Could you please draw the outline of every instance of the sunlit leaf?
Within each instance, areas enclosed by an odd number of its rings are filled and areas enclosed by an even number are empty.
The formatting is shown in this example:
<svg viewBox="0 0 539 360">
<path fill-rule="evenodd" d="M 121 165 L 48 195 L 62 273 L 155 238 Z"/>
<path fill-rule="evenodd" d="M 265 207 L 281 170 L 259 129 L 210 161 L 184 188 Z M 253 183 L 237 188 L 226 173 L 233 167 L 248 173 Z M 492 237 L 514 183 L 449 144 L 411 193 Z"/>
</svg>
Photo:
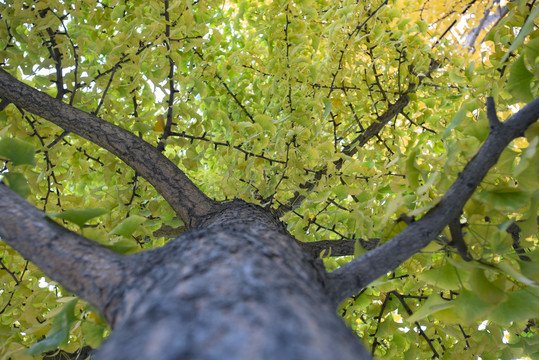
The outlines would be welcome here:
<svg viewBox="0 0 539 360">
<path fill-rule="evenodd" d="M 93 348 L 99 348 L 99 347 L 103 341 L 104 337 L 105 327 L 101 325 L 92 322 L 86 321 L 81 324 L 83 336 L 86 343 Z"/>
<path fill-rule="evenodd" d="M 451 290 L 451 289 L 455 290 L 459 289 L 462 285 L 462 281 L 464 277 L 463 273 L 461 274 L 453 265 L 445 263 L 442 267 L 438 268 L 431 269 L 419 274 L 419 278 L 424 281 L 432 285 L 434 285 L 444 289 Z"/>
<path fill-rule="evenodd" d="M 49 216 L 65 220 L 73 223 L 79 226 L 79 227 L 83 227 L 85 223 L 92 219 L 100 216 L 104 214 L 108 213 L 108 210 L 101 208 L 88 208 L 86 209 L 72 209 L 64 211 L 60 213 L 56 213 L 48 214 Z"/>
<path fill-rule="evenodd" d="M 164 116 L 162 115 L 158 115 L 155 120 L 154 126 L 154 130 L 158 132 L 163 132 L 165 128 L 165 123 Z"/>
<path fill-rule="evenodd" d="M 63 102 L 125 129 L 158 149 L 208 196 L 219 202 L 241 199 L 269 208 L 299 241 L 355 239 L 354 256 L 370 256 L 363 244 L 385 244 L 408 226 L 395 220 L 402 214 L 419 219 L 435 206 L 490 133 L 484 98 L 492 96 L 502 123 L 539 91 L 539 33 L 535 27 L 539 7 L 522 0 L 492 6 L 493 1 L 455 2 L 430 1 L 354 2 L 295 1 L 159 2 L 77 1 L 75 6 L 64 1 L 4 1 L 0 7 L 0 63 L 11 75 Z M 441 358 L 466 359 L 472 354 L 485 358 L 517 359 L 535 356 L 533 328 L 526 325 L 534 306 L 511 313 L 523 291 L 537 286 L 539 182 L 538 126 L 534 124 L 505 150 L 461 212 L 462 234 L 473 261 L 464 261 L 450 242 L 447 228 L 418 253 L 345 302 L 338 311 L 378 359 L 435 357 L 431 344 Z M 0 137 L 7 140 L 0 155 L 0 177 L 35 206 L 81 228 L 80 234 L 121 254 L 131 254 L 167 244 L 184 224 L 158 191 L 147 182 L 155 175 L 136 171 L 109 151 L 5 100 L 0 104 Z M 0 305 L 0 359 L 29 358 L 21 352 L 39 341 L 49 330 L 51 316 L 67 292 L 53 283 L 43 284 L 41 272 L 0 241 L 0 258 L 8 271 L 0 271 L 6 301 Z M 106 332 L 91 314 L 71 329 L 71 341 L 61 343 L 59 348 L 73 353 L 81 345 L 99 346 Z M 331 272 L 352 260 L 354 255 L 339 257 L 323 249 L 325 269 Z M 520 228 L 517 254 L 515 237 L 505 231 L 514 224 Z M 122 140 L 103 132 L 113 150 Z M 418 324 L 407 322 L 408 307 L 416 316 Z M 511 333 L 510 344 L 502 343 L 504 329 Z M 483 330 L 477 328 L 485 319 L 489 325 Z"/>
<path fill-rule="evenodd" d="M 451 302 L 443 300 L 440 296 L 436 295 L 431 295 L 413 315 L 407 318 L 407 321 L 412 322 L 418 321 L 426 317 L 439 311 L 445 310 L 446 309 L 451 308 L 455 305 Z"/>
<path fill-rule="evenodd" d="M 128 238 L 140 227 L 140 225 L 146 221 L 145 217 L 137 215 L 132 215 L 124 220 L 112 229 L 110 233 L 112 235 L 119 235 Z"/>
<path fill-rule="evenodd" d="M 73 299 L 64 305 L 59 313 L 55 317 L 52 325 L 46 337 L 46 338 L 35 344 L 26 351 L 27 354 L 36 356 L 48 351 L 55 349 L 63 343 L 66 342 L 69 336 L 69 330 L 76 319 L 74 315 L 74 309 L 79 299 Z"/>
<path fill-rule="evenodd" d="M 515 40 L 511 45 L 501 60 L 502 64 L 506 60 L 510 53 L 514 51 L 521 46 L 525 39 L 534 28 L 534 23 L 535 19 L 539 16 L 539 7 L 534 7 L 530 14 L 528 15 L 526 20 L 524 24 L 521 28 Z"/>
<path fill-rule="evenodd" d="M 265 130 L 269 131 L 273 131 L 275 130 L 275 126 L 273 123 L 273 119 L 269 116 L 267 115 L 259 114 L 254 116 L 254 120 L 261 125 L 261 127 Z"/>
</svg>

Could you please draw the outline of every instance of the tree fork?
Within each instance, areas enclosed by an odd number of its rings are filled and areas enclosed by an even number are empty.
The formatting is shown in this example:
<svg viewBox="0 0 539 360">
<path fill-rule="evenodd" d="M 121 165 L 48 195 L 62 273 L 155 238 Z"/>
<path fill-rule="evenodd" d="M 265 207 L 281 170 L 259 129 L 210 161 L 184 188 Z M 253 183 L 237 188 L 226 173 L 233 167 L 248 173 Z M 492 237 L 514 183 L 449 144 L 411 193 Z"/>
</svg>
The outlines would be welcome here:
<svg viewBox="0 0 539 360">
<path fill-rule="evenodd" d="M 76 134 L 111 152 L 135 170 L 151 184 L 155 187 L 181 218 L 188 228 L 197 228 L 199 221 L 219 208 L 219 203 L 209 198 L 174 164 L 154 147 L 128 131 L 95 116 L 75 108 L 31 87 L 16 79 L 4 70 L 0 68 L 0 98 L 5 102 L 9 102 L 21 108 L 45 119 L 57 125 L 66 131 Z"/>
<path fill-rule="evenodd" d="M 513 139 L 524 135 L 525 130 L 539 118 L 539 96 L 504 122 L 499 122 L 495 112 L 493 98 L 487 98 L 487 113 L 490 125 L 490 133 L 476 155 L 472 158 L 440 201 L 419 220 L 411 223 L 408 227 L 390 240 L 373 250 L 351 261 L 329 275 L 330 279 L 330 290 L 335 299 L 335 304 L 342 301 L 381 276 L 394 269 L 420 250 L 441 233 L 444 228 L 460 214 L 465 204 L 492 166 L 494 166 L 502 152 Z"/>
<path fill-rule="evenodd" d="M 354 335 L 337 315 L 332 302 L 326 291 L 326 273 L 320 260 L 315 259 L 301 249 L 273 216 L 263 208 L 237 200 L 223 205 L 223 210 L 207 220 L 206 228 L 189 231 L 163 247 L 128 256 L 120 255 L 65 229 L 48 219 L 45 214 L 28 203 L 2 184 L 0 190 L 0 236 L 11 246 L 36 264 L 50 277 L 87 300 L 104 314 L 114 331 L 96 355 L 96 359 L 130 359 L 141 358 L 171 360 L 183 358 L 224 359 L 276 358 L 283 359 L 366 359 L 370 357 Z"/>
</svg>

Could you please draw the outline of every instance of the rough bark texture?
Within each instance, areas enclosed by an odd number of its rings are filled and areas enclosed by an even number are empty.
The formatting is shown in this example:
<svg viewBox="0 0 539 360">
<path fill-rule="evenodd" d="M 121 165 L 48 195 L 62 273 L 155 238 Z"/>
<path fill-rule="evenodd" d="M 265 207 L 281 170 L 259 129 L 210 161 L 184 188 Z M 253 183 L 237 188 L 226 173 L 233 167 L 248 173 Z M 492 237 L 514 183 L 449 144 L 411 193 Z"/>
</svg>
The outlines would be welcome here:
<svg viewBox="0 0 539 360">
<path fill-rule="evenodd" d="M 404 230 L 389 241 L 377 248 L 357 258 L 330 274 L 330 291 L 335 298 L 335 304 L 342 301 L 381 276 L 394 269 L 434 240 L 449 223 L 459 216 L 465 204 L 472 195 L 489 170 L 497 161 L 502 152 L 513 139 L 524 135 L 524 131 L 539 118 L 539 96 L 503 123 L 499 122 L 492 98 L 487 99 L 487 111 L 490 127 L 489 135 L 475 156 L 466 166 L 453 184 L 437 205 L 418 221 L 412 223 Z"/>
<path fill-rule="evenodd" d="M 354 255 L 356 243 L 356 241 L 359 241 L 359 245 L 366 250 L 371 250 L 375 248 L 381 240 L 378 238 L 371 238 L 369 239 L 356 239 L 326 240 L 311 242 L 310 243 L 298 242 L 298 243 L 303 249 L 314 257 L 319 257 L 323 252 L 323 256 L 343 256 Z"/>
<path fill-rule="evenodd" d="M 95 116 L 75 108 L 29 86 L 14 78 L 4 70 L 0 68 L 0 98 L 43 118 L 55 124 L 65 130 L 78 135 L 106 149 L 118 157 L 135 170 L 151 184 L 163 196 L 189 228 L 198 228 L 198 219 L 216 210 L 219 204 L 206 196 L 179 168 L 155 148 L 130 132 Z"/>
<path fill-rule="evenodd" d="M 0 238 L 37 266 L 46 274 L 65 287 L 83 298 L 99 310 L 110 321 L 109 307 L 120 294 L 119 289 L 125 281 L 127 264 L 124 257 L 100 245 L 62 227 L 47 217 L 44 213 L 25 201 L 5 185 L 0 182 Z"/>
<path fill-rule="evenodd" d="M 102 311 L 113 328 L 113 333 L 96 355 L 95 359 L 154 359 L 159 360 L 192 359 L 366 359 L 370 357 L 357 339 L 337 315 L 326 287 L 326 273 L 320 260 L 315 259 L 301 249 L 279 221 L 263 208 L 237 200 L 224 205 L 221 211 L 205 219 L 205 228 L 187 232 L 163 247 L 129 256 L 122 256 L 65 229 L 50 221 L 43 213 L 24 201 L 4 185 L 0 185 L 0 236 L 24 256 L 33 261 L 49 276 L 90 301 L 98 309 Z M 27 221 L 17 221 L 9 216 L 22 217 L 27 213 Z"/>
<path fill-rule="evenodd" d="M 326 275 L 322 265 L 302 250 L 288 233 L 282 223 L 269 212 L 257 206 L 239 201 L 221 205 L 208 198 L 173 164 L 154 148 L 130 133 L 95 116 L 85 113 L 25 85 L 0 69 L 0 97 L 25 110 L 40 116 L 111 151 L 153 184 L 189 227 L 200 229 L 186 233 L 162 248 L 130 256 L 120 256 L 50 222 L 45 215 L 20 199 L 4 186 L 0 187 L 2 210 L 14 207 L 9 216 L 0 216 L 0 236 L 24 256 L 34 262 L 50 277 L 88 300 L 103 313 L 114 329 L 113 334 L 96 356 L 97 359 L 245 359 L 268 358 L 293 359 L 360 359 L 369 357 L 357 339 L 337 316 L 325 283 Z M 17 224 L 27 211 L 32 214 L 27 221 Z"/>
<path fill-rule="evenodd" d="M 17 81 L 0 69 L 0 97 L 108 149 L 149 180 L 193 230 L 168 243 L 165 247 L 129 256 L 120 256 L 51 222 L 44 214 L 12 193 L 7 187 L 0 185 L 0 237 L 25 257 L 35 263 L 52 278 L 89 301 L 103 313 L 115 331 L 95 357 L 99 359 L 285 359 L 364 359 L 370 357 L 335 313 L 335 305 L 382 275 L 392 270 L 435 238 L 444 227 L 459 215 L 463 206 L 505 147 L 539 117 L 539 97 L 533 101 L 504 123 L 498 122 L 491 99 L 487 104 L 491 132 L 484 144 L 436 207 L 391 240 L 328 275 L 319 261 L 302 250 L 280 221 L 264 208 L 238 201 L 221 205 L 208 198 L 173 164 L 154 148 L 123 129 L 64 104 Z"/>
<path fill-rule="evenodd" d="M 188 232 L 162 248 L 135 255 L 130 259 L 139 265 L 126 286 L 124 300 L 114 333 L 98 354 L 98 358 L 109 359 L 157 358 L 162 359 L 329 359 L 357 359 L 368 357 L 355 337 L 337 316 L 324 288 L 325 272 L 321 264 L 303 252 L 279 227 L 275 228 L 266 222 L 267 213 L 250 205 L 236 202 L 222 216 L 223 221 L 215 221 L 209 228 Z M 227 215 L 228 211 L 240 221 L 229 223 Z M 133 334 L 145 334 L 134 341 Z"/>
</svg>

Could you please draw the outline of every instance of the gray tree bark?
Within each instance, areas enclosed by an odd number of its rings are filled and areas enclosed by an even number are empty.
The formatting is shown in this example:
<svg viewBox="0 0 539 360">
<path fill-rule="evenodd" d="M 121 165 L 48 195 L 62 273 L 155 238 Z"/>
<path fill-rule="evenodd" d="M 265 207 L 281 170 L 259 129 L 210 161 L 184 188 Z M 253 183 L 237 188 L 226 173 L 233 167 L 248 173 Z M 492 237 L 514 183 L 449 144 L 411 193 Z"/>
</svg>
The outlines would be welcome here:
<svg viewBox="0 0 539 360">
<path fill-rule="evenodd" d="M 86 299 L 104 315 L 115 331 L 96 354 L 95 359 L 151 359 L 162 360 L 185 359 L 366 359 L 370 357 L 358 340 L 337 315 L 326 287 L 327 276 L 322 263 L 302 250 L 277 219 L 265 209 L 237 200 L 222 206 L 220 211 L 206 218 L 202 228 L 187 232 L 163 247 L 129 256 L 121 256 L 54 223 L 42 212 L 23 200 L 6 186 L 0 184 L 0 236 L 54 279 Z"/>
<path fill-rule="evenodd" d="M 462 207 L 510 141 L 519 136 L 539 117 L 539 97 L 505 122 L 498 121 L 492 99 L 486 104 L 491 133 L 484 144 L 440 202 L 419 221 L 412 223 L 396 237 L 328 275 L 316 257 L 302 250 L 280 221 L 264 208 L 237 200 L 226 204 L 220 204 L 208 198 L 176 167 L 158 151 L 132 134 L 90 114 L 85 113 L 27 86 L 0 69 L 0 95 L 2 107 L 8 102 L 42 117 L 107 149 L 122 159 L 154 185 L 191 230 L 160 248 L 129 256 L 122 256 L 61 227 L 0 183 L 0 237 L 53 279 L 88 301 L 103 314 L 115 331 L 96 355 L 96 359 L 285 359 L 365 359 L 370 357 L 354 335 L 335 314 L 336 304 L 397 266 L 429 243 L 460 213 Z"/>
<path fill-rule="evenodd" d="M 359 359 L 370 358 L 356 338 L 338 317 L 325 288 L 326 273 L 321 263 L 302 251 L 264 209 L 240 201 L 231 202 L 221 213 L 211 219 L 209 227 L 189 232 L 162 248 L 134 255 L 130 260 L 135 264 L 134 272 L 126 284 L 121 306 L 116 318 L 118 325 L 110 339 L 97 354 L 104 359 L 131 359 L 135 358 L 170 359 Z M 144 334 L 135 339 L 133 334 Z"/>
</svg>

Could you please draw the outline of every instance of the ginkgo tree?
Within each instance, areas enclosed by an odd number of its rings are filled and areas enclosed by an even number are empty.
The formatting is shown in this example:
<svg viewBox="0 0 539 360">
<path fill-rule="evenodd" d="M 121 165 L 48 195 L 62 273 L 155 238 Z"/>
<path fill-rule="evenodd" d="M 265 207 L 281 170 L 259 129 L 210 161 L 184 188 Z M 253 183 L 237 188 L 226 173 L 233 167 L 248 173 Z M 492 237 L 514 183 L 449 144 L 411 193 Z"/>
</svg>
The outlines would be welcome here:
<svg viewBox="0 0 539 360">
<path fill-rule="evenodd" d="M 469 358 L 496 359 L 538 356 L 539 273 L 538 226 L 539 190 L 539 7 L 534 0 L 500 1 L 387 0 L 370 2 L 311 0 L 286 1 L 204 0 L 125 1 L 121 0 L 48 1 L 0 0 L 0 295 L 0 359 L 51 358 L 55 356 L 104 359 L 248 359 Z"/>
</svg>

